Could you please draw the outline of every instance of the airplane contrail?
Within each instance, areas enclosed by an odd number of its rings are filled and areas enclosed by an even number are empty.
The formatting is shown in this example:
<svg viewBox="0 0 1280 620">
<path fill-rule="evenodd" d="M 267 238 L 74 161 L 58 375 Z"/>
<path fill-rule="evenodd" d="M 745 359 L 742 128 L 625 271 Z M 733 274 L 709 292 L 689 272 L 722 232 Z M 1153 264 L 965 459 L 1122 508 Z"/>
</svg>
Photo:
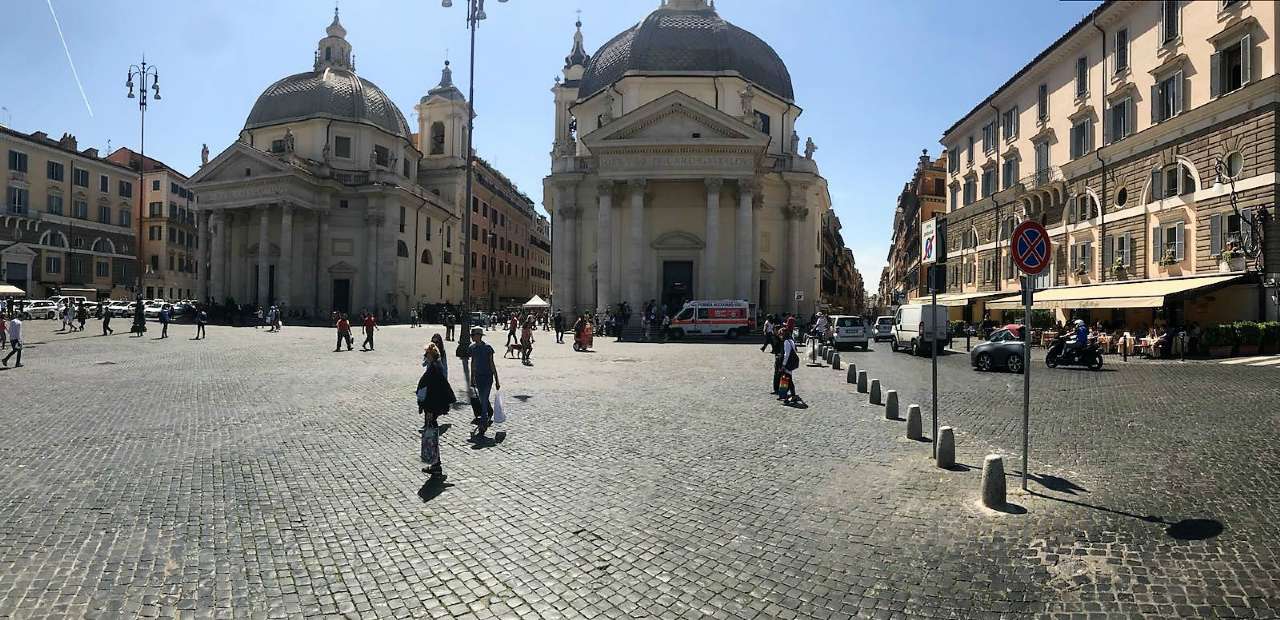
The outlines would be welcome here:
<svg viewBox="0 0 1280 620">
<path fill-rule="evenodd" d="M 90 117 L 93 118 L 93 111 L 82 85 L 72 58 L 51 0 L 46 0 L 49 9 L 58 33 L 74 78 Z"/>
</svg>

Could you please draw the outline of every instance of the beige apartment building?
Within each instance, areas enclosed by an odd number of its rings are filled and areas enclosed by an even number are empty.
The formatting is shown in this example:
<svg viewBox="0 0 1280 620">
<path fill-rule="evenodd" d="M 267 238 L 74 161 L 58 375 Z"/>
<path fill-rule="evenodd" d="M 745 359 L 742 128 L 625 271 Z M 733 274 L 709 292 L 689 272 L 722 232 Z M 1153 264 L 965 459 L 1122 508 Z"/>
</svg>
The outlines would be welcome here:
<svg viewBox="0 0 1280 620">
<path fill-rule="evenodd" d="M 530 248 L 529 267 L 532 293 L 548 300 L 551 294 L 551 276 L 552 264 L 551 225 L 547 216 L 539 213 L 530 238 Z"/>
<path fill-rule="evenodd" d="M 911 302 L 929 294 L 926 266 L 921 264 L 921 230 L 923 222 L 946 212 L 946 155 L 931 160 L 926 149 L 919 158 L 912 179 L 906 183 L 898 198 L 894 216 L 893 229 L 886 267 L 879 289 L 881 298 L 891 305 Z"/>
<path fill-rule="evenodd" d="M 60 294 L 83 296 L 91 299 L 129 299 L 135 283 L 135 224 L 132 214 L 137 179 L 131 170 L 99 156 L 96 148 L 79 149 L 75 136 L 65 133 L 58 141 L 39 131 L 28 134 L 0 126 L 0 152 L 5 156 L 5 202 L 0 214 L 0 283 L 20 289 L 28 298 L 42 298 Z"/>
<path fill-rule="evenodd" d="M 106 159 L 126 166 L 137 172 L 145 164 L 142 199 L 133 202 L 134 219 L 140 219 L 142 235 L 139 252 L 143 262 L 143 293 L 146 299 L 163 299 L 171 301 L 190 299 L 205 300 L 205 294 L 200 291 L 200 275 L 199 244 L 194 192 L 187 187 L 187 177 L 158 160 L 143 157 L 130 149 L 121 147 L 112 152 Z"/>
<path fill-rule="evenodd" d="M 1253 0 L 1161 1 L 1145 2 L 1107 0 L 943 133 L 947 152 L 949 301 L 973 321 L 990 312 L 1017 307 L 1018 277 L 1008 251 L 1008 238 L 1017 223 L 1030 218 L 1047 226 L 1055 246 L 1050 268 L 1037 281 L 1037 308 L 1053 309 L 1061 320 L 1073 316 L 1124 325 L 1211 323 L 1276 316 L 1276 272 L 1280 270 L 1280 247 L 1272 239 L 1277 191 L 1276 126 L 1280 87 L 1275 39 L 1280 3 Z"/>
<path fill-rule="evenodd" d="M 472 247 L 471 306 L 492 310 L 521 305 L 533 296 L 531 265 L 531 242 L 536 230 L 537 215 L 532 199 L 519 190 L 516 185 L 481 158 L 475 157 L 471 222 Z"/>
</svg>

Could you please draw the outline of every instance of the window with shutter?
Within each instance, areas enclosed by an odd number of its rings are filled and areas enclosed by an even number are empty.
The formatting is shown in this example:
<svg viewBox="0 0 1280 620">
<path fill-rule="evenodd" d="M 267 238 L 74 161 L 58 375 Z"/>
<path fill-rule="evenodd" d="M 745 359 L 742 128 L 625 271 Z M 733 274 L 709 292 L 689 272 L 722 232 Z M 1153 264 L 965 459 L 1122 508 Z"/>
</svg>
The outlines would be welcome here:
<svg viewBox="0 0 1280 620">
<path fill-rule="evenodd" d="M 1123 242 L 1123 254 L 1122 252 L 1123 262 L 1126 267 L 1132 267 L 1132 233 L 1125 233 L 1121 239 Z"/>
<path fill-rule="evenodd" d="M 1210 256 L 1215 257 L 1220 255 L 1223 247 L 1222 215 L 1215 214 L 1210 217 Z"/>
<path fill-rule="evenodd" d="M 1184 252 L 1184 240 L 1185 228 L 1183 224 L 1179 223 L 1175 229 L 1175 247 L 1174 252 L 1175 256 L 1175 260 L 1181 261 L 1185 259 Z"/>
<path fill-rule="evenodd" d="M 1163 181 L 1163 175 L 1160 169 L 1152 170 L 1150 184 L 1150 196 L 1152 202 L 1162 199 L 1163 196 L 1161 192 Z"/>
<path fill-rule="evenodd" d="M 1104 271 L 1113 265 L 1115 252 L 1115 238 L 1109 234 L 1103 237 L 1102 247 L 1103 255 L 1103 265 Z"/>
</svg>

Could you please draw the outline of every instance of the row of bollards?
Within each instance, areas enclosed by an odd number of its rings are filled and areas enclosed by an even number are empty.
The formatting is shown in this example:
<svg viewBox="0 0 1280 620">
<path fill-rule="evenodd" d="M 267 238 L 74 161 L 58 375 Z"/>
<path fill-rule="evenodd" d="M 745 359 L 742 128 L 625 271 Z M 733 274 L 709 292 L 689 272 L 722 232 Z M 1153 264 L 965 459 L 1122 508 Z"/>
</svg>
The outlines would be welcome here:
<svg viewBox="0 0 1280 620">
<path fill-rule="evenodd" d="M 858 369 L 856 364 L 849 363 L 846 370 L 846 384 L 856 384 L 857 393 L 869 393 L 869 404 L 885 406 L 885 420 L 899 420 L 899 398 L 896 390 L 883 391 L 879 379 L 869 379 L 867 371 Z M 981 485 L 982 503 L 989 508 L 1000 508 L 1006 505 L 1006 487 L 1002 455 L 988 455 L 984 460 Z M 943 426 L 938 431 L 935 465 L 940 468 L 951 468 L 955 466 L 955 436 L 953 427 Z M 920 441 L 924 439 L 921 406 L 913 403 L 908 406 L 906 437 L 911 440 Z M 840 355 L 829 345 L 821 345 L 820 350 L 815 349 L 820 358 L 828 362 L 834 370 L 841 370 Z"/>
</svg>

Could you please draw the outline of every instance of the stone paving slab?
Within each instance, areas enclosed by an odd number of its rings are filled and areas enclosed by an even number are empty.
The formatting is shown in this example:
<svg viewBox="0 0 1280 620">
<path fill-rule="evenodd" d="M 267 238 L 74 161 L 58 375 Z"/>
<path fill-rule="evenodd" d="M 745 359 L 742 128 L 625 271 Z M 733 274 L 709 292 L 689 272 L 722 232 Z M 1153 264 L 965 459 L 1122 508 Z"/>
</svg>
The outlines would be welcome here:
<svg viewBox="0 0 1280 620">
<path fill-rule="evenodd" d="M 0 496 L 0 617 L 450 617 L 477 618 L 959 618 L 1027 616 L 1276 617 L 1279 609 L 1277 408 L 1280 392 L 1271 369 L 1188 363 L 1107 364 L 1109 372 L 1033 369 L 1037 405 L 1033 411 L 1032 494 L 1011 493 L 1015 509 L 1001 514 L 977 504 L 979 471 L 932 468 L 929 443 L 906 441 L 903 421 L 889 421 L 845 380 L 844 371 L 803 367 L 796 376 L 809 409 L 783 407 L 767 393 L 771 358 L 746 343 L 617 344 L 597 338 L 597 353 L 577 354 L 540 333 L 532 367 L 499 360 L 509 420 L 504 443 L 477 450 L 466 443 L 466 417 L 455 411 L 441 447 L 450 486 L 423 499 L 413 399 L 422 344 L 433 330 L 392 327 L 379 331 L 377 352 L 332 353 L 331 330 L 288 327 L 280 334 L 212 326 L 207 341 L 190 341 L 191 327 L 176 327 L 168 340 L 53 333 L 48 322 L 32 321 L 24 369 L 1 371 Z M 962 354 L 941 357 L 942 424 L 956 427 L 958 462 L 976 467 L 988 452 L 1002 452 L 1012 474 L 1019 470 L 1021 376 L 972 372 Z M 841 354 L 899 394 L 902 406 L 929 402 L 928 361 L 877 348 Z M 1202 518 L 1208 527 L 1180 532 L 1171 525 Z"/>
</svg>

